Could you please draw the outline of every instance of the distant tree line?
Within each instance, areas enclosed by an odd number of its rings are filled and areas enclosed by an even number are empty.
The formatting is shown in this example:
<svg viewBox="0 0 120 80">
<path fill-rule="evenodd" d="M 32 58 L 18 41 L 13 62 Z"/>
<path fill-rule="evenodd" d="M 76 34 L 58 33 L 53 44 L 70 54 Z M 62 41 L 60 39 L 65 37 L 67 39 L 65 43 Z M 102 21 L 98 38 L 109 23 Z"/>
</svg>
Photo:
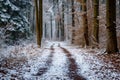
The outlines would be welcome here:
<svg viewBox="0 0 120 80">
<path fill-rule="evenodd" d="M 100 4 L 99 2 L 103 3 L 101 4 L 106 4 L 106 31 L 107 35 L 106 40 L 107 38 L 106 45 L 106 51 L 107 53 L 111 53 L 118 52 L 117 34 L 116 31 L 116 5 L 117 1 L 119 4 L 119 1 L 113 0 L 77 0 L 79 3 L 80 1 L 80 11 L 82 12 L 81 16 L 82 20 L 83 31 L 84 45 L 85 46 L 93 46 L 93 48 L 98 47 L 99 47 L 99 32 L 100 34 L 99 29 L 99 4 Z M 71 23 L 71 24 L 73 28 L 71 36 L 71 43 L 74 44 L 75 30 L 74 31 L 75 23 L 75 18 L 76 14 L 75 12 L 76 10 L 75 5 L 76 1 L 73 0 L 61 0 L 63 1 L 57 0 L 49 0 L 49 2 L 53 4 L 53 11 L 55 11 L 54 15 L 56 16 L 60 16 L 59 20 L 56 21 L 56 27 L 58 31 L 57 32 L 57 36 L 58 38 L 61 37 L 60 40 L 64 41 L 67 36 L 65 35 L 68 33 L 65 33 L 65 20 L 67 9 L 68 8 L 70 8 L 70 9 L 68 9 L 69 14 L 70 12 L 69 12 L 71 8 Z M 88 18 L 88 8 L 89 4 L 91 4 L 93 9 L 93 23 L 92 32 L 91 37 L 92 35 L 92 40 L 93 44 L 89 44 L 91 43 L 89 39 L 90 39 L 89 36 Z M 42 35 L 41 33 L 42 31 L 37 31 L 40 32 L 40 33 L 38 33 L 40 37 L 38 41 L 42 41 L 41 40 L 42 37 L 40 35 L 41 35 Z M 42 15 L 42 12 L 38 12 L 40 16 L 38 20 L 41 20 L 42 19 L 40 15 L 41 13 Z M 39 27 L 40 29 L 42 24 L 42 23 L 38 23 Z M 38 11 L 41 10 L 39 11 L 43 10 L 40 8 L 43 6 L 40 6 L 39 7 L 40 9 Z M 40 42 L 37 43 L 39 44 L 37 45 L 40 45 Z M 39 3 L 39 6 L 40 4 L 42 5 L 42 3 Z M 36 5 L 38 5 L 37 3 Z M 37 12 L 37 8 L 36 11 Z M 37 15 L 39 15 L 37 14 L 35 14 Z M 90 3 L 91 2 L 93 3 Z M 70 3 L 72 4 L 69 4 Z M 70 6 L 72 7 L 69 7 Z"/>
</svg>

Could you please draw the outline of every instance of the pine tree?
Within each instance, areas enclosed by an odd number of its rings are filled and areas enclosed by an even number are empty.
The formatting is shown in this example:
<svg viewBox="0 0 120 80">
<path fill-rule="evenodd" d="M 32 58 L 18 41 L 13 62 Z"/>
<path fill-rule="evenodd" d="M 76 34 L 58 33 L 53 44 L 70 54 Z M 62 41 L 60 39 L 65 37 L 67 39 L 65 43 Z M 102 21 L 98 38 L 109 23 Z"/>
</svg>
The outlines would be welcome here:
<svg viewBox="0 0 120 80">
<path fill-rule="evenodd" d="M 106 10 L 106 15 L 107 29 L 107 48 L 106 49 L 107 53 L 111 53 L 118 52 L 117 42 L 116 29 L 116 0 L 106 0 L 106 8 L 107 12 Z"/>
</svg>

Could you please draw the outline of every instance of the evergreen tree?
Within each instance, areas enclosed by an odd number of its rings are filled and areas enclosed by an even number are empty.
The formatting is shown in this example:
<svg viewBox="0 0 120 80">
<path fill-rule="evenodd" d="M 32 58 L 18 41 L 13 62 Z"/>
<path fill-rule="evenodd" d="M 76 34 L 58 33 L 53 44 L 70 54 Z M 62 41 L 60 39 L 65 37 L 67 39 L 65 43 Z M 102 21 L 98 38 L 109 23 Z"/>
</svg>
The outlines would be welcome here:
<svg viewBox="0 0 120 80">
<path fill-rule="evenodd" d="M 5 35 L 4 33 L 5 37 L 7 34 L 7 38 L 6 36 L 4 41 L 9 44 L 13 44 L 17 42 L 16 41 L 20 39 L 24 39 L 28 37 L 29 37 L 30 31 L 30 27 L 27 26 L 30 25 L 29 20 L 28 14 L 29 16 L 30 14 L 29 8 L 31 8 L 32 7 L 31 2 L 30 0 L 18 0 L 20 1 L 14 0 L 0 0 L 0 25 L 5 28 L 6 28 L 5 33 L 4 31 Z"/>
</svg>

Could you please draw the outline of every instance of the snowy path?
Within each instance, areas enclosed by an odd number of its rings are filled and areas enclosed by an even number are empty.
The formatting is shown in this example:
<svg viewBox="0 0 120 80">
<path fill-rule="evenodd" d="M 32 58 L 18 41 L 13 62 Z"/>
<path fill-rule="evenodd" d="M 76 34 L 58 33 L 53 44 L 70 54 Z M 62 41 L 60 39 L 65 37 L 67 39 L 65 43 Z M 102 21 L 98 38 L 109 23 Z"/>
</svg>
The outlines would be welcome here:
<svg viewBox="0 0 120 80">
<path fill-rule="evenodd" d="M 73 58 L 71 53 L 65 48 L 63 48 L 59 43 L 53 44 L 55 43 L 51 44 L 50 48 L 48 48 L 46 49 L 50 51 L 43 51 L 42 56 L 39 57 L 38 60 L 36 59 L 37 60 L 35 64 L 34 62 L 32 67 L 31 68 L 31 70 L 32 68 L 31 73 L 35 72 L 33 73 L 35 74 L 31 75 L 32 76 L 34 76 L 30 78 L 30 77 L 30 73 L 28 77 L 26 73 L 26 78 L 24 79 L 29 80 L 33 80 L 31 79 L 36 80 L 87 80 L 80 74 L 78 74 L 78 69 L 77 65 L 78 66 L 75 59 Z M 37 67 L 36 69 L 35 71 L 35 67 Z M 33 66 L 36 65 L 38 66 Z"/>
<path fill-rule="evenodd" d="M 72 78 L 74 80 L 86 80 L 83 76 L 79 75 L 78 76 L 77 69 L 78 71 L 77 63 L 76 63 L 74 58 L 73 58 L 71 53 L 66 49 L 62 47 L 60 47 L 66 55 L 68 59 L 69 67 L 69 73 L 68 73 L 70 78 Z"/>
<path fill-rule="evenodd" d="M 55 45 L 51 45 L 50 49 L 51 51 L 45 63 L 45 66 L 41 68 L 40 67 L 36 75 L 36 76 L 40 76 L 46 72 L 47 72 L 47 71 L 51 65 L 52 62 L 53 52 L 54 54 L 54 50 L 53 46 Z"/>
<path fill-rule="evenodd" d="M 15 68 L 14 63 L 16 63 L 15 64 L 20 62 L 21 63 L 19 59 L 18 58 L 18 62 L 15 62 L 16 61 L 16 57 L 14 61 L 10 63 L 11 67 L 11 68 L 8 67 L 3 64 L 1 64 L 2 68 L 0 68 L 0 80 L 119 80 L 120 74 L 119 65 L 120 67 L 120 57 L 119 59 L 118 55 L 111 55 L 113 60 L 113 62 L 108 54 L 108 57 L 107 54 L 104 58 L 104 55 L 99 55 L 100 51 L 80 48 L 77 46 L 66 45 L 65 43 L 61 42 L 52 42 L 48 45 L 47 43 L 43 49 L 38 48 L 31 45 L 31 47 L 29 46 L 25 48 L 26 49 L 22 51 L 23 53 L 27 52 L 28 59 L 25 64 L 23 63 L 23 67 L 17 66 Z M 115 63 L 115 59 L 118 67 L 119 68 L 114 67 Z M 21 52 L 21 47 L 20 49 L 20 54 Z M 23 57 L 22 56 L 22 60 L 23 62 Z M 106 57 L 107 55 L 107 59 L 106 58 Z M 117 57 L 117 61 L 116 59 Z M 104 60 L 105 58 L 105 62 Z M 12 68 L 13 66 L 14 68 Z M 8 60 L 9 62 L 9 59 Z"/>
</svg>

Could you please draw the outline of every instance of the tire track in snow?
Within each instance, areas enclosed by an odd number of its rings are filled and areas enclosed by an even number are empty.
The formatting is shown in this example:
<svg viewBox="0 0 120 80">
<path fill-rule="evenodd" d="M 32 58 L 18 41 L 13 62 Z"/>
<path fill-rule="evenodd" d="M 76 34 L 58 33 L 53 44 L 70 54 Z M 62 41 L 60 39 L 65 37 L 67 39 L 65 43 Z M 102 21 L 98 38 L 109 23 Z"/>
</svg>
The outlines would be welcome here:
<svg viewBox="0 0 120 80">
<path fill-rule="evenodd" d="M 72 58 L 72 56 L 70 52 L 66 49 L 62 47 L 60 47 L 66 55 L 68 59 L 69 63 L 69 74 L 68 72 L 69 77 L 73 79 L 74 80 L 87 80 L 82 76 L 77 74 L 77 70 L 78 68 L 74 58 Z"/>
<path fill-rule="evenodd" d="M 69 77 L 68 73 L 67 75 L 68 71 L 68 67 L 67 69 L 68 66 L 66 53 L 65 55 L 62 50 L 59 48 L 57 44 L 55 46 L 54 44 L 54 49 L 55 53 L 52 60 L 53 60 L 52 63 L 52 65 L 47 72 L 38 78 L 38 80 L 71 80 Z"/>
<path fill-rule="evenodd" d="M 50 55 L 48 57 L 44 67 L 38 69 L 38 71 L 36 75 L 36 76 L 40 76 L 46 73 L 50 67 L 52 62 L 53 55 L 54 51 L 54 47 L 53 49 L 54 45 L 55 44 L 51 45 L 50 49 L 51 51 Z"/>
</svg>

